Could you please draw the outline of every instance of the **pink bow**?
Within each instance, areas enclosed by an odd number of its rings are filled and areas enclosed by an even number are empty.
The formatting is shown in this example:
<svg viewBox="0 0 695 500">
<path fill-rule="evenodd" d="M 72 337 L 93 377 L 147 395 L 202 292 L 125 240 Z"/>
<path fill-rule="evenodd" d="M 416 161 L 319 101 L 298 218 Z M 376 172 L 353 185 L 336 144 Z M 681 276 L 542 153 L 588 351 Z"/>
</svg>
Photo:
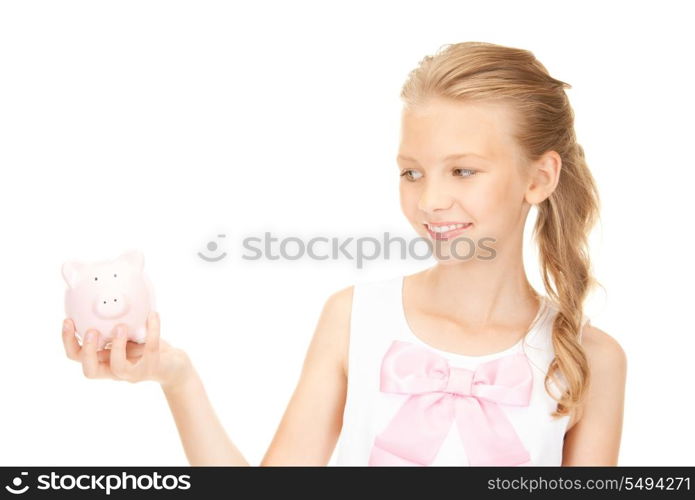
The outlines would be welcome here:
<svg viewBox="0 0 695 500">
<path fill-rule="evenodd" d="M 408 342 L 395 340 L 382 359 L 380 391 L 401 394 L 411 394 L 384 430 L 375 438 L 368 465 L 430 465 L 435 458 L 455 418 L 460 435 L 471 465 L 525 465 L 530 463 L 530 456 L 503 411 L 498 405 L 528 406 L 532 391 L 533 375 L 526 356 L 521 352 L 481 364 L 474 371 L 449 365 L 449 361 L 430 350 Z"/>
</svg>

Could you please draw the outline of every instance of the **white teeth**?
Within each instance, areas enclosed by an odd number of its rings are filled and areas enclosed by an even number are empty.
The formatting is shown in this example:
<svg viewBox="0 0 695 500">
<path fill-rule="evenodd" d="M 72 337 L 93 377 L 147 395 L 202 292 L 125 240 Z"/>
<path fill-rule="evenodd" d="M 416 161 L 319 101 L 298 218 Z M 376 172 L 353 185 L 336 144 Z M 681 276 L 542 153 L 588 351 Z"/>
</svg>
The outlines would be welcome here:
<svg viewBox="0 0 695 500">
<path fill-rule="evenodd" d="M 445 226 L 431 226 L 427 223 L 427 227 L 434 232 L 438 233 L 442 233 L 450 231 L 461 228 L 467 225 L 468 224 L 457 224 Z"/>
</svg>

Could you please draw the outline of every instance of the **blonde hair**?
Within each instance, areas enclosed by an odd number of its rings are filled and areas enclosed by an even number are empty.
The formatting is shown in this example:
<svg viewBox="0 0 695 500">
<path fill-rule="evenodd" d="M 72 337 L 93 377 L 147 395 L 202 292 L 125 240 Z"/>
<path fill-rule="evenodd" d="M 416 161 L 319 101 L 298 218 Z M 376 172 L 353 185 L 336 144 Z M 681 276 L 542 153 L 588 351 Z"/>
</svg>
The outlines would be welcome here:
<svg viewBox="0 0 695 500">
<path fill-rule="evenodd" d="M 410 72 L 401 92 L 401 98 L 406 108 L 423 104 L 431 97 L 454 99 L 458 101 L 503 102 L 511 105 L 517 118 L 515 136 L 525 162 L 537 160 L 545 151 L 555 150 L 562 159 L 560 178 L 554 192 L 537 206 L 538 214 L 533 235 L 538 244 L 542 279 L 550 299 L 556 304 L 557 312 L 552 324 L 552 343 L 556 354 L 544 379 L 545 390 L 558 402 L 552 417 L 566 416 L 583 402 L 589 381 L 589 370 L 586 355 L 579 341 L 584 301 L 591 287 L 599 283 L 592 277 L 588 245 L 588 235 L 599 216 L 599 197 L 595 183 L 586 163 L 583 148 L 577 142 L 574 127 L 574 114 L 564 89 L 572 86 L 552 77 L 531 51 L 482 42 L 464 42 L 444 45 L 433 55 L 424 57 L 416 68 Z M 549 383 L 560 378 L 565 390 L 558 399 L 549 389 Z"/>
</svg>

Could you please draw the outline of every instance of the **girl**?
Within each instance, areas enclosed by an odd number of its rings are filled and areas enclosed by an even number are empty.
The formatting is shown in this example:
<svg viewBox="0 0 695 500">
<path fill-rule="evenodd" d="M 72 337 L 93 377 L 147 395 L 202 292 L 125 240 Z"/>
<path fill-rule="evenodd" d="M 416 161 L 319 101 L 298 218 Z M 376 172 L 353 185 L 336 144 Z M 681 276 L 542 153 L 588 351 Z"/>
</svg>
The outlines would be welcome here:
<svg viewBox="0 0 695 500">
<path fill-rule="evenodd" d="M 597 217 L 599 203 L 595 184 L 575 135 L 572 110 L 564 90 L 571 86 L 552 77 L 529 51 L 485 43 L 469 42 L 449 45 L 422 60 L 402 88 L 403 110 L 398 162 L 402 211 L 418 235 L 428 239 L 435 251 L 436 266 L 413 275 L 360 284 L 338 291 L 327 299 L 305 358 L 300 380 L 261 465 L 326 465 L 340 439 L 337 464 L 351 465 L 616 465 L 622 428 L 626 356 L 614 338 L 589 324 L 582 307 L 593 280 L 586 238 Z M 226 434 L 186 353 L 160 340 L 159 316 L 150 314 L 145 345 L 116 338 L 111 350 L 96 352 L 96 331 L 78 346 L 70 318 L 64 321 L 63 339 L 68 357 L 82 363 L 85 376 L 131 381 L 155 380 L 162 385 L 190 465 L 250 465 Z M 523 230 L 531 205 L 538 209 L 534 235 L 538 243 L 545 294 L 538 294 L 528 283 L 522 260 Z"/>
</svg>

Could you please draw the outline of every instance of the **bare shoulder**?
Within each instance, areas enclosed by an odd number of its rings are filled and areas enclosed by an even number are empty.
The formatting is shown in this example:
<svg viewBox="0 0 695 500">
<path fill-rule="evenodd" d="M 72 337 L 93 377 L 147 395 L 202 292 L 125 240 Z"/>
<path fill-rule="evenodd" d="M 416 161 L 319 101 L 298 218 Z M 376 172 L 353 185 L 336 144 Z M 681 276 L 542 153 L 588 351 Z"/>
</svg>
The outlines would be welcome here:
<svg viewBox="0 0 695 500">
<path fill-rule="evenodd" d="M 347 379 L 344 369 L 344 359 L 347 347 L 352 298 L 351 286 L 331 294 L 325 301 L 312 338 L 309 344 L 299 380 L 271 444 L 260 465 L 327 465 L 341 431 L 347 391 Z"/>
<path fill-rule="evenodd" d="M 581 344 L 586 355 L 593 387 L 602 384 L 602 380 L 624 382 L 626 376 L 627 362 L 627 357 L 622 347 L 617 340 L 606 332 L 588 323 L 583 329 Z M 567 430 L 572 428 L 582 416 L 584 408 L 579 406 L 572 414 Z"/>
<path fill-rule="evenodd" d="M 336 310 L 336 312 L 344 314 L 351 312 L 351 307 L 354 288 L 354 285 L 350 285 L 331 294 L 326 301 L 326 305 Z"/>
<path fill-rule="evenodd" d="M 349 325 L 352 308 L 352 304 L 354 285 L 349 286 L 341 289 L 329 295 L 325 302 L 322 314 L 326 316 L 339 327 L 343 328 Z"/>
<path fill-rule="evenodd" d="M 588 360 L 591 369 L 606 371 L 613 371 L 618 373 L 626 370 L 627 357 L 622 347 L 616 339 L 604 331 L 590 324 L 585 327 L 582 336 L 582 346 L 584 347 Z"/>
<path fill-rule="evenodd" d="M 582 335 L 582 343 L 589 367 L 589 392 L 586 404 L 605 398 L 607 399 L 618 398 L 622 400 L 625 389 L 625 382 L 627 375 L 627 355 L 618 341 L 613 337 L 599 328 L 588 324 Z"/>
<path fill-rule="evenodd" d="M 617 465 L 622 429 L 627 366 L 627 357 L 625 351 L 616 339 L 604 331 L 592 325 L 587 325 L 582 334 L 582 345 L 586 354 L 590 374 L 586 399 L 566 432 L 563 453 L 563 465 Z"/>
<path fill-rule="evenodd" d="M 338 348 L 343 370 L 346 376 L 348 371 L 348 357 L 350 326 L 354 285 L 340 289 L 330 295 L 325 302 L 321 315 L 322 331 L 329 332 L 335 342 L 336 348 Z"/>
</svg>

